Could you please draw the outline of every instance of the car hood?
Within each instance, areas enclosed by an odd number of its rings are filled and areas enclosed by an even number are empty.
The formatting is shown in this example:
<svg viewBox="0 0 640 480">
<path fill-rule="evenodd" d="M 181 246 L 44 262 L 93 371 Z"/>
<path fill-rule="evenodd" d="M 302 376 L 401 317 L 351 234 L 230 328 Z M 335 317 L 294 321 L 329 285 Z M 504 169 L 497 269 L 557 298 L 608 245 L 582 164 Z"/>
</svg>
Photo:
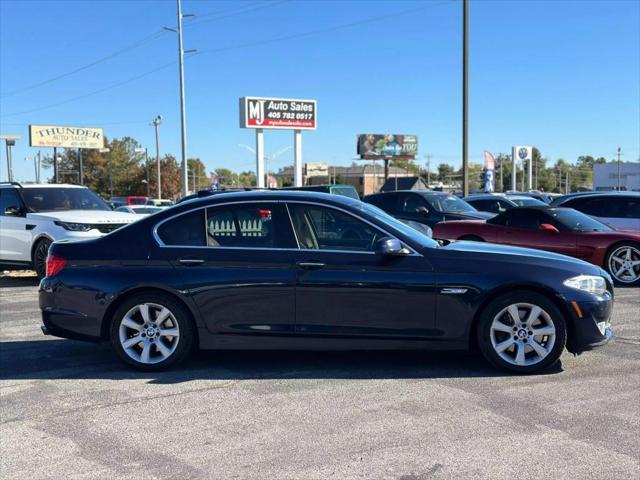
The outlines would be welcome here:
<svg viewBox="0 0 640 480">
<path fill-rule="evenodd" d="M 60 221 L 74 223 L 109 224 L 126 224 L 131 223 L 141 218 L 134 214 L 124 212 L 120 212 L 95 210 L 68 210 L 66 211 L 60 211 L 36 213 L 31 213 L 27 214 L 27 218 L 38 220 Z"/>
<path fill-rule="evenodd" d="M 495 217 L 495 214 L 488 212 L 484 212 L 479 211 L 475 212 L 443 212 L 446 221 L 453 220 L 484 220 Z"/>
<path fill-rule="evenodd" d="M 541 250 L 495 244 L 482 242 L 466 241 L 455 241 L 441 248 L 447 250 L 474 253 L 480 253 L 493 254 L 507 259 L 508 258 L 514 262 L 527 263 L 536 263 L 542 265 L 556 266 L 560 262 L 570 265 L 585 267 L 589 270 L 595 269 L 599 271 L 599 268 L 582 260 L 567 256 Z"/>
</svg>

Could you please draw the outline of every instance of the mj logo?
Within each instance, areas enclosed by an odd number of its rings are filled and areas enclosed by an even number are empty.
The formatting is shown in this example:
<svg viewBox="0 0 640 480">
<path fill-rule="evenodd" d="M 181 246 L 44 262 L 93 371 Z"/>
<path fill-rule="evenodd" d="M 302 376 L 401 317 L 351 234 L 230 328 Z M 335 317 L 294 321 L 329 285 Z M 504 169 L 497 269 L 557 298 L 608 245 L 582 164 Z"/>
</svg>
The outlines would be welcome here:
<svg viewBox="0 0 640 480">
<path fill-rule="evenodd" d="M 264 112 L 264 108 L 265 100 L 257 100 L 255 101 L 248 101 L 248 117 L 249 121 L 254 119 L 256 125 L 263 125 L 265 118 Z"/>
</svg>

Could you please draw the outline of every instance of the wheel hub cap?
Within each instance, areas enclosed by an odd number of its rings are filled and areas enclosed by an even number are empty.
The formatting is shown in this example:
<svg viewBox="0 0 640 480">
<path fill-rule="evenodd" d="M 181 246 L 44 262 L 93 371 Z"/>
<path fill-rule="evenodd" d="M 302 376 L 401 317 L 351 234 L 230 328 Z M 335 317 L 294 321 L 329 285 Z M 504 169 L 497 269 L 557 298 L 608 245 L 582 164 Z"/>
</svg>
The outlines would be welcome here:
<svg viewBox="0 0 640 480">
<path fill-rule="evenodd" d="M 527 339 L 528 337 L 528 332 L 524 329 L 520 329 L 517 334 L 518 338 L 521 340 Z"/>
<path fill-rule="evenodd" d="M 156 335 L 156 329 L 153 327 L 150 327 L 146 328 L 145 332 L 148 337 L 152 337 Z"/>
</svg>

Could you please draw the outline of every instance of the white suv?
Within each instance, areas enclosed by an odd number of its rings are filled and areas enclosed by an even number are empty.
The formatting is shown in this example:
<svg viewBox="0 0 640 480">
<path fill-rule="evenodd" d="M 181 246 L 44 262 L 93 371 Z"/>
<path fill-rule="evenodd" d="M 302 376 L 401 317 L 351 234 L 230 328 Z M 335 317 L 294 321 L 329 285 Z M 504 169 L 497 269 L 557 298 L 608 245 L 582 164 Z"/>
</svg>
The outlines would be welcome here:
<svg viewBox="0 0 640 480">
<path fill-rule="evenodd" d="M 48 248 L 53 241 L 66 240 L 80 240 L 99 237 L 141 218 L 129 213 L 115 212 L 97 195 L 86 187 L 62 184 L 22 184 L 14 183 L 0 183 L 0 270 L 9 269 L 33 268 L 40 278 L 44 276 Z"/>
</svg>

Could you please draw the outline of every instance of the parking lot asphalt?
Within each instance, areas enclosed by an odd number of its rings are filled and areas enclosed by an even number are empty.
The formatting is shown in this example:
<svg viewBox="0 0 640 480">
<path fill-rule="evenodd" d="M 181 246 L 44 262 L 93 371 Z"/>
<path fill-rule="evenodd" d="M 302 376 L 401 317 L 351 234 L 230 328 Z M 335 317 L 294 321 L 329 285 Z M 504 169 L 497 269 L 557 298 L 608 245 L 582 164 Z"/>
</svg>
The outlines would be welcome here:
<svg viewBox="0 0 640 480">
<path fill-rule="evenodd" d="M 119 363 L 107 344 L 97 345 L 42 336 L 35 278 L 0 278 L 0 479 L 70 478 L 196 478 L 315 479 L 382 478 L 412 480 L 439 478 L 572 478 L 621 479 L 640 478 L 640 290 L 618 288 L 612 323 L 617 340 L 604 348 L 575 357 L 566 352 L 559 367 L 544 375 L 514 376 L 492 370 L 479 356 L 406 352 L 202 352 L 172 371 L 154 374 L 133 372 Z"/>
</svg>

